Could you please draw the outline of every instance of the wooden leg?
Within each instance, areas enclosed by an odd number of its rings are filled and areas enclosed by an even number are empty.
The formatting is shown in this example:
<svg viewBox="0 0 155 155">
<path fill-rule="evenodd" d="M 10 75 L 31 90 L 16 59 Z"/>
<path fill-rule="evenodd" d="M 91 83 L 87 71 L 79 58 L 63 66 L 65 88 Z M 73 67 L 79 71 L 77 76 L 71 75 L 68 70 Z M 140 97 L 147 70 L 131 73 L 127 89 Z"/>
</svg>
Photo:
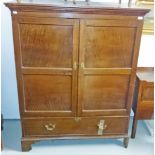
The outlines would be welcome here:
<svg viewBox="0 0 155 155">
<path fill-rule="evenodd" d="M 136 131 L 137 125 L 137 119 L 135 114 L 134 116 L 134 121 L 133 119 L 132 129 L 131 138 L 135 138 Z"/>
<path fill-rule="evenodd" d="M 22 140 L 21 142 L 21 146 L 22 152 L 30 151 L 32 148 L 31 146 L 33 142 L 29 141 L 26 141 Z"/>
<path fill-rule="evenodd" d="M 129 147 L 128 146 L 129 141 L 129 137 L 125 137 L 127 138 L 124 138 L 123 143 L 125 148 Z"/>
</svg>

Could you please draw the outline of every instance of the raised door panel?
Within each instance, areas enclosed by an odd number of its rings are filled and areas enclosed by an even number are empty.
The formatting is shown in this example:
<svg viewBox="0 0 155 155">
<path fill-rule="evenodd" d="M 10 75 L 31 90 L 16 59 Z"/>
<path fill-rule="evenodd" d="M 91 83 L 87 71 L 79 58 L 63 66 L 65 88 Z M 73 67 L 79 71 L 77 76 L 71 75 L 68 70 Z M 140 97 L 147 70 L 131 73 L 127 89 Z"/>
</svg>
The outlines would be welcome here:
<svg viewBox="0 0 155 155">
<path fill-rule="evenodd" d="M 132 51 L 134 40 L 133 40 L 135 32 L 134 29 L 135 28 L 115 27 L 101 26 L 97 27 L 91 26 L 88 25 L 86 29 L 87 37 L 87 39 L 85 43 L 85 56 L 84 54 L 85 62 L 85 67 L 88 68 L 108 68 L 131 67 L 132 59 L 132 55 L 133 49 Z"/>
<path fill-rule="evenodd" d="M 25 75 L 23 81 L 24 79 L 24 83 L 25 101 L 25 110 L 30 111 L 38 111 L 42 112 L 47 111 L 61 111 L 70 112 L 71 110 L 72 104 L 71 93 L 72 95 L 71 89 L 72 91 L 71 84 L 71 77 L 69 76 L 64 76 L 52 75 L 54 76 L 48 75 Z"/>
<path fill-rule="evenodd" d="M 54 25 L 49 24 L 49 25 L 38 24 L 38 25 L 30 23 L 22 23 L 24 24 L 20 24 L 20 29 L 21 49 L 22 61 L 22 65 L 26 67 L 54 67 L 59 68 L 57 67 L 64 68 L 70 68 L 72 67 L 73 47 L 73 25 Z"/>
<path fill-rule="evenodd" d="M 20 106 L 23 116 L 73 116 L 76 114 L 77 94 L 77 69 L 76 64 L 78 60 L 78 42 L 79 20 L 52 18 L 19 17 L 14 20 L 14 27 L 16 47 L 15 51 L 17 71 L 19 91 Z M 15 28 L 19 28 L 16 31 Z"/>
<path fill-rule="evenodd" d="M 137 31 L 137 21 L 124 19 L 125 20 L 116 19 L 114 20 L 111 19 L 107 20 L 81 20 L 80 23 L 80 62 L 78 89 L 79 93 L 78 104 L 79 109 L 78 113 L 80 116 L 99 115 L 127 115 L 129 107 L 129 98 L 132 93 L 131 86 L 133 82 L 133 74 L 134 74 L 132 69 L 134 53 L 136 35 Z"/>
<path fill-rule="evenodd" d="M 124 76 L 116 75 L 97 75 L 93 76 L 87 75 L 84 78 L 84 94 L 83 101 L 84 99 L 83 105 L 83 109 L 86 110 L 98 110 L 105 109 L 103 110 L 110 109 L 123 109 L 125 108 L 128 90 L 129 81 L 129 77 L 128 75 Z"/>
</svg>

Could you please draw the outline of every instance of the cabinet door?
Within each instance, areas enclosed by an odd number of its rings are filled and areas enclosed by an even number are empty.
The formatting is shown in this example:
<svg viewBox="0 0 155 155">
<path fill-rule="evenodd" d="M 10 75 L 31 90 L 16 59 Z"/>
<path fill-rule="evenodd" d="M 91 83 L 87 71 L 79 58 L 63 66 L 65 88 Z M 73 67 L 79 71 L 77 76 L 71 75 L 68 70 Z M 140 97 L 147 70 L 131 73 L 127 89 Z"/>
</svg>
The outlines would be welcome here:
<svg viewBox="0 0 155 155">
<path fill-rule="evenodd" d="M 48 18 L 22 17 L 14 17 L 13 24 L 14 31 L 15 51 L 17 74 L 18 84 L 19 100 L 20 104 L 21 112 L 24 116 L 74 116 L 76 112 L 77 92 L 77 69 L 76 64 L 77 60 L 78 44 L 79 22 L 78 20 L 68 19 Z"/>
<path fill-rule="evenodd" d="M 133 19 L 129 19 L 126 17 L 128 19 L 119 19 L 111 20 L 113 19 L 99 20 L 80 20 L 80 61 L 78 89 L 79 96 L 78 101 L 78 113 L 80 116 L 95 115 L 127 115 L 129 112 L 133 90 L 133 81 L 135 75 L 134 70 L 131 69 L 135 66 L 137 61 L 137 57 L 136 53 L 138 41 L 135 42 L 139 36 L 138 33 L 141 33 L 137 29 L 137 20 Z"/>
</svg>

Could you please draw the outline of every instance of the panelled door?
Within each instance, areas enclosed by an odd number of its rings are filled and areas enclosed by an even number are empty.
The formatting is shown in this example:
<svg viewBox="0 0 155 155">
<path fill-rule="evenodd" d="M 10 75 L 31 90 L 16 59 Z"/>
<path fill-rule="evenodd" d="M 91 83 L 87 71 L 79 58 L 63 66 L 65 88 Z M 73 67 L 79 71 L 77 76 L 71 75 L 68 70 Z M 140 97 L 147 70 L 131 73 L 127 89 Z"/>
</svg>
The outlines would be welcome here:
<svg viewBox="0 0 155 155">
<path fill-rule="evenodd" d="M 78 60 L 78 47 L 79 21 L 72 19 L 47 18 L 27 17 L 14 16 L 14 39 L 16 47 L 15 48 L 15 53 L 17 72 L 19 94 L 20 106 L 23 116 L 73 116 L 76 114 L 77 90 L 77 68 L 76 64 Z"/>
<path fill-rule="evenodd" d="M 137 24 L 137 20 L 121 20 L 117 19 L 94 20 L 84 19 L 80 21 L 80 51 L 79 62 L 80 66 L 79 70 L 78 93 L 79 94 L 78 99 L 78 112 L 79 116 L 112 115 L 127 115 L 128 101 L 132 91 L 131 85 L 133 73 L 132 72 L 134 44 L 136 38 Z"/>
</svg>

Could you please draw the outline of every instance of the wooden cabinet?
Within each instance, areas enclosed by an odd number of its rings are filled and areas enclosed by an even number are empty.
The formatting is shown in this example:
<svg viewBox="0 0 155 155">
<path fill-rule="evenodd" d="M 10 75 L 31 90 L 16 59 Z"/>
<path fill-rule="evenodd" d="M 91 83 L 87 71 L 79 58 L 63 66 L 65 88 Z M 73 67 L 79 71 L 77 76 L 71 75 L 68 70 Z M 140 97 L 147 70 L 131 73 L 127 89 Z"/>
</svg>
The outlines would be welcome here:
<svg viewBox="0 0 155 155">
<path fill-rule="evenodd" d="M 15 3 L 6 3 L 6 6 L 10 8 L 12 15 L 16 67 L 18 86 L 19 102 L 22 127 L 22 151 L 30 150 L 33 142 L 47 139 L 79 138 L 124 138 L 124 144 L 127 148 L 128 140 L 128 130 L 129 116 L 132 102 L 136 68 L 141 34 L 143 22 L 143 16 L 150 10 L 131 8 L 123 8 L 116 6 L 110 7 L 103 4 L 97 6 L 92 2 L 88 5 L 84 2 L 79 2 L 78 7 L 73 4 L 68 5 L 57 1 L 61 5 L 55 5 L 54 1 L 49 4 L 36 3 L 32 4 L 26 1 Z"/>
</svg>

